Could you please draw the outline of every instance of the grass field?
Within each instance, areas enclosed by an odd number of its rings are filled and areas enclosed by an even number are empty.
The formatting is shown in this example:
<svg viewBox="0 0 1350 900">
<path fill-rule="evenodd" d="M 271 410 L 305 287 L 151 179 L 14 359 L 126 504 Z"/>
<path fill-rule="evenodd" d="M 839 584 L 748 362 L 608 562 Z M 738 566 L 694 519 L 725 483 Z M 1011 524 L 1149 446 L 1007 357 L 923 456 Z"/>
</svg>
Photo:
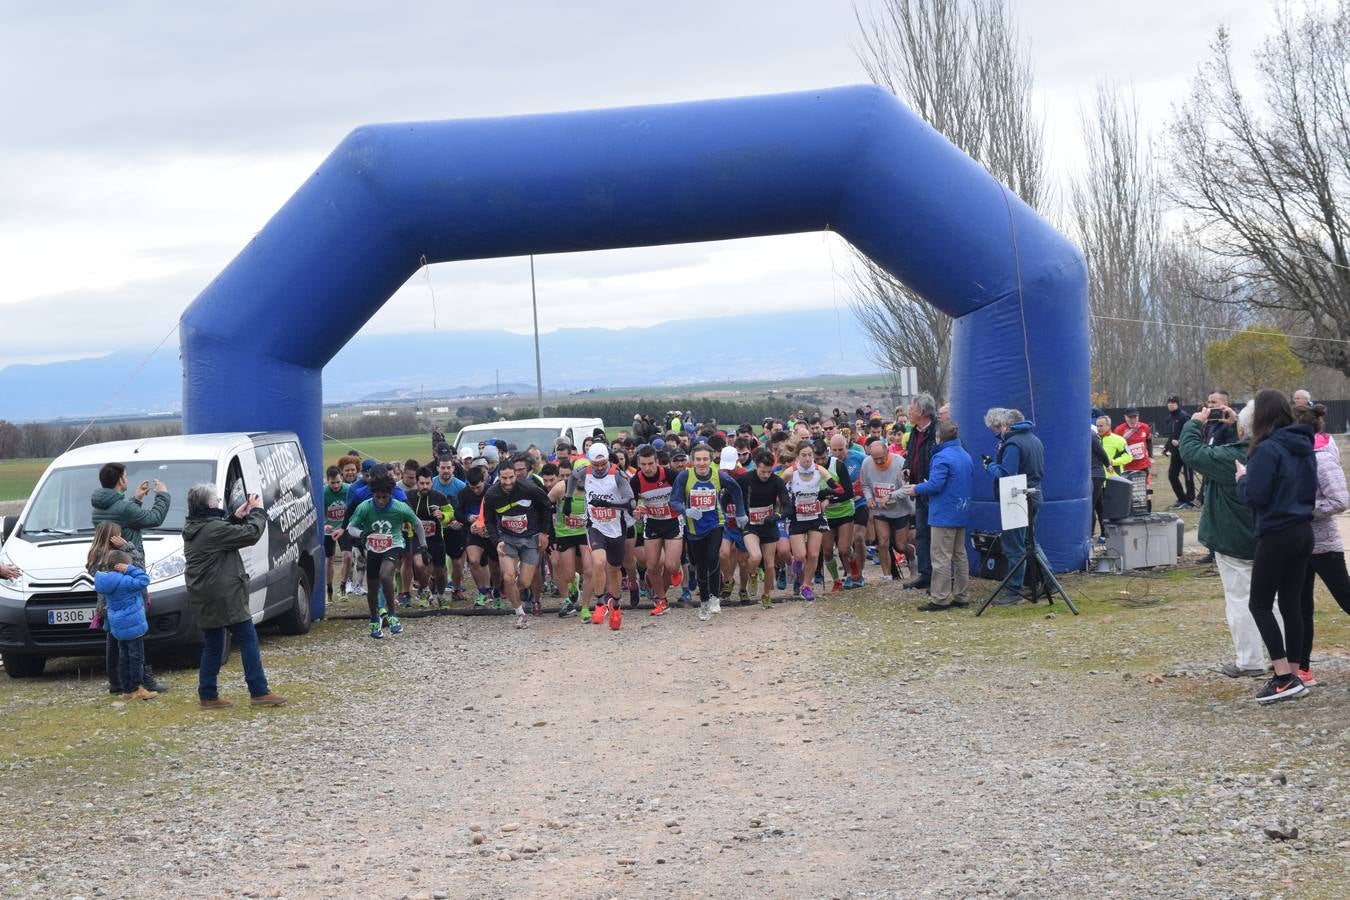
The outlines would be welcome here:
<svg viewBox="0 0 1350 900">
<path fill-rule="evenodd" d="M 403 461 L 411 457 L 425 463 L 431 456 L 430 438 L 426 433 L 413 435 L 365 438 L 346 441 L 329 440 L 324 443 L 324 466 L 331 465 L 349 449 L 356 449 L 364 455 L 383 461 Z M 22 500 L 27 498 L 51 459 L 18 459 L 14 460 L 0 460 L 0 501 Z M 608 431 L 611 437 L 620 429 L 612 429 Z M 323 473 L 316 473 L 316 478 L 321 478 Z"/>
</svg>

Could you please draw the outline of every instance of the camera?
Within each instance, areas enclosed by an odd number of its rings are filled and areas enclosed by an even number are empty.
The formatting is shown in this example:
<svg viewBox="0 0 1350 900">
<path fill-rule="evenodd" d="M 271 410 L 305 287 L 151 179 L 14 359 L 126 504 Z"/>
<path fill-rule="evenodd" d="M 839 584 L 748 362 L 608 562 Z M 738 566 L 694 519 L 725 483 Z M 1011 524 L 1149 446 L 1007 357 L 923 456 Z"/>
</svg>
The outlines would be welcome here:
<svg viewBox="0 0 1350 900">
<path fill-rule="evenodd" d="M 1224 409 L 1214 408 L 1209 410 L 1207 421 L 1221 421 L 1225 419 L 1225 413 Z"/>
<path fill-rule="evenodd" d="M 987 454 L 983 454 L 981 457 L 983 463 L 986 467 L 992 463 L 993 461 L 992 457 Z"/>
</svg>

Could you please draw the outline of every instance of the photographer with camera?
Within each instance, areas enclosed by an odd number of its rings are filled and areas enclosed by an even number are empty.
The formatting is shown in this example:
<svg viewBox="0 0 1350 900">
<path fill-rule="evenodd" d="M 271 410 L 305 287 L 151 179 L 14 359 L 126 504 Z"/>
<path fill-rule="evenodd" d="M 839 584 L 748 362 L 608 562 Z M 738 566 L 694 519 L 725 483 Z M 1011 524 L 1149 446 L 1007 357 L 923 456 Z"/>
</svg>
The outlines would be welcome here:
<svg viewBox="0 0 1350 900">
<path fill-rule="evenodd" d="M 1226 616 L 1235 653 L 1234 661 L 1222 664 L 1218 670 L 1230 678 L 1263 676 L 1266 670 L 1263 642 L 1249 608 L 1251 580 L 1256 541 L 1252 512 L 1237 494 L 1234 462 L 1246 460 L 1254 407 L 1249 403 L 1239 415 L 1226 405 L 1220 408 L 1201 407 L 1183 427 L 1178 443 L 1178 452 L 1184 463 L 1203 477 L 1201 515 L 1198 534 L 1200 543 L 1213 553 L 1225 596 Z M 1212 423 L 1222 424 L 1235 435 L 1234 442 L 1212 447 L 1204 442 L 1203 427 Z"/>
<path fill-rule="evenodd" d="M 1034 433 L 1034 423 L 1025 419 L 1019 410 L 994 407 L 987 411 L 984 422 L 999 438 L 996 456 L 992 458 L 985 454 L 982 458 L 987 472 L 995 479 L 1021 474 L 1027 475 L 1027 489 L 1039 489 L 1044 473 L 1044 445 Z M 992 602 L 996 605 L 1016 605 L 1024 599 L 1021 593 L 1025 577 L 1028 527 L 1003 530 L 1000 543 L 1010 566 L 1014 566 L 1004 589 Z M 1033 528 L 1042 501 L 1040 493 L 1027 495 L 1028 519 Z M 1046 571 L 1051 571 L 1050 565 L 1037 546 L 1037 558 Z"/>
</svg>

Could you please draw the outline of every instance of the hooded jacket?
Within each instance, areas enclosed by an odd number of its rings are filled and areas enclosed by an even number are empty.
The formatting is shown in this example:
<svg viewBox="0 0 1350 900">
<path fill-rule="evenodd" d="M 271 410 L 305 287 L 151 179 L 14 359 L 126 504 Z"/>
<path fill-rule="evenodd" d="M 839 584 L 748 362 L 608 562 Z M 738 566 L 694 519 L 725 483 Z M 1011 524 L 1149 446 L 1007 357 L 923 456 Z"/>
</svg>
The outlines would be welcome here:
<svg viewBox="0 0 1350 900">
<path fill-rule="evenodd" d="M 1258 537 L 1294 526 L 1312 519 L 1318 487 L 1318 475 L 1313 443 L 1314 433 L 1309 425 L 1294 424 L 1276 430 L 1250 452 L 1245 476 L 1237 480 L 1237 494 L 1252 510 Z"/>
<path fill-rule="evenodd" d="M 149 583 L 149 578 L 143 570 L 133 565 L 124 574 L 113 570 L 97 572 L 94 579 L 95 591 L 106 598 L 108 626 L 114 638 L 118 640 L 131 640 L 144 636 L 149 630 L 144 608 L 144 593 Z"/>
<path fill-rule="evenodd" d="M 100 488 L 91 494 L 92 522 L 95 527 L 104 522 L 113 522 L 121 526 L 123 539 L 130 545 L 129 551 L 137 565 L 143 565 L 145 561 L 142 534 L 142 529 L 161 527 L 169 510 L 171 499 L 169 493 L 156 493 L 151 509 L 145 509 L 140 500 L 128 499 L 125 493 L 112 488 Z"/>
<path fill-rule="evenodd" d="M 1317 434 L 1314 443 L 1318 477 L 1318 488 L 1315 502 L 1313 523 L 1314 541 L 1313 554 L 1343 552 L 1343 546 L 1338 527 L 1334 517 L 1350 507 L 1350 496 L 1336 443 L 1328 434 Z"/>
<path fill-rule="evenodd" d="M 222 510 L 213 509 L 188 517 L 183 533 L 186 567 L 185 576 L 187 592 L 201 628 L 223 627 L 241 622 L 251 617 L 248 593 L 248 576 L 239 551 L 256 543 L 266 530 L 266 514 L 260 509 L 252 510 L 243 522 L 228 520 Z"/>
<path fill-rule="evenodd" d="M 916 495 L 929 497 L 929 525 L 933 527 L 964 528 L 970 524 L 970 504 L 972 485 L 973 460 L 957 439 L 938 444 L 933 456 L 928 480 L 915 486 Z"/>
<path fill-rule="evenodd" d="M 1211 551 L 1239 559 L 1251 561 L 1255 557 L 1256 536 L 1252 512 L 1238 496 L 1235 481 L 1235 462 L 1247 459 L 1247 440 L 1212 447 L 1205 444 L 1200 422 L 1191 419 L 1182 429 L 1178 451 L 1183 462 L 1203 477 L 1203 504 L 1198 533 L 1199 542 Z"/>
<path fill-rule="evenodd" d="M 986 468 L 993 479 L 1020 474 L 1026 474 L 1028 488 L 1040 487 L 1044 472 L 1044 447 L 1039 438 L 1033 433 L 1034 423 L 1030 420 L 1022 420 L 1009 427 L 1000 440 L 996 460 Z M 997 484 L 994 492 L 997 496 Z"/>
</svg>

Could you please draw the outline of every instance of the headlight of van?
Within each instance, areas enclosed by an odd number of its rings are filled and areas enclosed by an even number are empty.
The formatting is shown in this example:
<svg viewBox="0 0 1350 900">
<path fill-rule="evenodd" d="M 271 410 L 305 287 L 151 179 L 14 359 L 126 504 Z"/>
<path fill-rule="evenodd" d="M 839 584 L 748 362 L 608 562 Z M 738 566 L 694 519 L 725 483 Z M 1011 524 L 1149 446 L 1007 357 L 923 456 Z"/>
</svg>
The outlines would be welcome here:
<svg viewBox="0 0 1350 900">
<path fill-rule="evenodd" d="M 185 555 L 180 551 L 158 561 L 147 569 L 147 573 L 152 583 L 175 577 L 184 573 L 186 566 Z"/>
</svg>

